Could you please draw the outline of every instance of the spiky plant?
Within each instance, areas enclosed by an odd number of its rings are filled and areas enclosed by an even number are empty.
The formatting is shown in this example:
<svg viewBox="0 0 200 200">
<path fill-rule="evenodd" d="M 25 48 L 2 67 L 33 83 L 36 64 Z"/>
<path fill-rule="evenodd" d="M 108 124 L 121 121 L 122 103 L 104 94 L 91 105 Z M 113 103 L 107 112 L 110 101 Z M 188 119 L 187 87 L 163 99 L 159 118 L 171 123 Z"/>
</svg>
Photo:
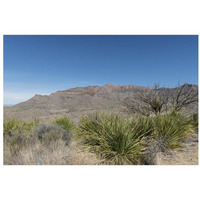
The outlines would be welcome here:
<svg viewBox="0 0 200 200">
<path fill-rule="evenodd" d="M 163 106 L 160 100 L 156 98 L 154 99 L 150 102 L 151 109 L 156 115 L 161 112 L 162 106 Z"/>
<path fill-rule="evenodd" d="M 138 115 L 133 118 L 131 118 L 129 123 L 130 127 L 134 130 L 135 134 L 142 134 L 142 137 L 151 137 L 153 133 L 154 129 L 154 125 L 153 121 L 151 117 L 141 116 L 143 115 Z"/>
<path fill-rule="evenodd" d="M 142 138 L 145 133 L 143 128 L 138 128 L 136 124 L 135 127 L 131 126 L 129 121 L 115 114 L 105 115 L 107 114 L 98 113 L 91 116 L 86 117 L 82 117 L 80 122 L 76 136 L 79 140 L 81 145 L 85 148 L 91 152 L 96 154 L 99 158 L 103 159 L 105 164 L 115 164 L 119 165 L 126 164 L 138 164 L 140 156 L 142 152 L 143 146 L 141 143 Z"/>
<path fill-rule="evenodd" d="M 40 120 L 35 119 L 34 121 L 28 121 L 13 119 L 9 119 L 11 120 L 4 120 L 3 126 L 4 128 L 3 132 L 5 136 L 6 135 L 12 136 L 13 133 L 17 131 L 18 132 L 30 132 L 33 128 L 34 126 L 38 125 L 39 121 Z"/>
<path fill-rule="evenodd" d="M 196 132 L 197 134 L 198 132 L 198 113 L 193 113 L 191 117 L 192 124 L 194 128 L 194 129 Z"/>
<path fill-rule="evenodd" d="M 63 127 L 65 130 L 70 131 L 72 130 L 73 126 L 73 124 L 70 120 L 68 116 L 64 116 L 60 117 L 57 117 L 54 121 L 53 119 L 52 124 L 56 124 Z"/>
<path fill-rule="evenodd" d="M 153 137 L 155 138 L 157 142 L 158 148 L 160 151 L 166 151 L 170 149 L 176 148 L 181 146 L 181 143 L 186 137 L 189 132 L 193 131 L 193 128 L 191 124 L 191 120 L 179 113 L 175 112 L 174 112 L 170 114 L 160 115 L 155 117 L 154 120 L 154 125 L 155 129 Z"/>
<path fill-rule="evenodd" d="M 7 135 L 11 136 L 12 131 L 18 129 L 19 125 L 20 124 L 16 121 L 18 120 L 13 119 L 11 120 L 4 120 L 3 125 L 3 130 L 4 136 Z"/>
</svg>

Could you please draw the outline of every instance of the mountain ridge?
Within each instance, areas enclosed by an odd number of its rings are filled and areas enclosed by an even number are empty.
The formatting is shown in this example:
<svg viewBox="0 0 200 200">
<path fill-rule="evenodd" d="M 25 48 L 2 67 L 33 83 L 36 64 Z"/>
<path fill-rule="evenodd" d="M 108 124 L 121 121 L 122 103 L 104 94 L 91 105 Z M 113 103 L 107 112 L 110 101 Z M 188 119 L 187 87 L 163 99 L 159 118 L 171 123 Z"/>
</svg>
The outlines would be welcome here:
<svg viewBox="0 0 200 200">
<path fill-rule="evenodd" d="M 4 107 L 4 116 L 7 118 L 26 118 L 26 119 L 38 117 L 42 117 L 46 118 L 56 116 L 54 115 L 66 114 L 71 115 L 76 118 L 81 114 L 86 114 L 91 112 L 102 111 L 123 112 L 123 104 L 127 99 L 132 98 L 139 92 L 143 90 L 150 89 L 146 87 L 141 86 L 129 85 L 114 85 L 110 83 L 103 86 L 94 86 L 79 87 L 63 90 L 58 91 L 50 94 L 51 95 L 44 95 L 36 94 L 28 100 L 15 105 L 10 107 Z M 193 87 L 198 87 L 194 85 Z"/>
</svg>

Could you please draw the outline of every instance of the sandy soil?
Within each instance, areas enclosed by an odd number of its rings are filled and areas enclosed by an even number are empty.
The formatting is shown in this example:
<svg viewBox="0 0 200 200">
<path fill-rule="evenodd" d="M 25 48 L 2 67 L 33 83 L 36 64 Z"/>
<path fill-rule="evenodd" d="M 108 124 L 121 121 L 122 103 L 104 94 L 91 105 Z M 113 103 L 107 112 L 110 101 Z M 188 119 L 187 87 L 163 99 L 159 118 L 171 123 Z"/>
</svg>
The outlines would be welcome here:
<svg viewBox="0 0 200 200">
<path fill-rule="evenodd" d="M 198 165 L 198 134 L 194 133 L 183 143 L 183 147 L 179 149 L 166 153 L 159 153 L 157 156 L 157 165 Z"/>
</svg>

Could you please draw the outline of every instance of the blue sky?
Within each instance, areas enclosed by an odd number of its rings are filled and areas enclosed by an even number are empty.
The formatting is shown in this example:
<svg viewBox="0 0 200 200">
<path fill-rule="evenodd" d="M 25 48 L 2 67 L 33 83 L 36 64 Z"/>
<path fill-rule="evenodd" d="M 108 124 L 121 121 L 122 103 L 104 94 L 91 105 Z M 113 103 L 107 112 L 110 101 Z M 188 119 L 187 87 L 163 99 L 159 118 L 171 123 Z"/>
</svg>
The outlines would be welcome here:
<svg viewBox="0 0 200 200">
<path fill-rule="evenodd" d="M 132 35 L 116 36 L 107 36 L 103 35 L 99 36 L 82 36 L 78 35 L 74 36 L 30 36 L 13 36 L 9 35 L 4 37 L 4 104 L 15 104 L 27 100 L 36 94 L 49 94 L 57 91 L 75 87 L 93 85 L 103 85 L 110 83 L 118 85 L 132 84 L 142 86 L 151 86 L 155 83 L 159 82 L 163 86 L 175 87 L 179 81 L 182 83 L 186 82 L 194 84 L 198 84 L 198 36 L 149 36 L 145 35 L 141 36 Z"/>
</svg>

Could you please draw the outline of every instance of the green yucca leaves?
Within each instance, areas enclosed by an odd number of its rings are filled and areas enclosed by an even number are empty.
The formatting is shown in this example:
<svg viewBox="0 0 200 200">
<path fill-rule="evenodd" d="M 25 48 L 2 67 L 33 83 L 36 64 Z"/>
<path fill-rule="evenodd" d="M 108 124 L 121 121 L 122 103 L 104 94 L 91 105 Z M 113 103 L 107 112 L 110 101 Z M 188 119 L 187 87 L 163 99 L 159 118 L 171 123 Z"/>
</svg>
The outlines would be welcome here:
<svg viewBox="0 0 200 200">
<path fill-rule="evenodd" d="M 154 124 L 155 130 L 153 136 L 157 141 L 158 143 L 159 148 L 161 151 L 165 151 L 169 149 L 179 147 L 181 146 L 181 142 L 185 139 L 188 133 L 194 131 L 194 130 L 191 124 L 191 120 L 179 113 L 178 113 L 172 112 L 174 113 L 164 115 L 160 115 L 154 118 Z"/>
<path fill-rule="evenodd" d="M 33 127 L 39 124 L 39 120 L 37 119 L 36 119 L 33 121 L 28 121 L 12 119 L 10 120 L 4 120 L 4 121 L 3 125 L 4 129 L 3 131 L 4 135 L 8 135 L 11 136 L 13 132 L 18 131 L 22 132 L 22 131 L 26 132 L 30 132 Z"/>
<path fill-rule="evenodd" d="M 130 123 L 130 126 L 135 133 L 136 134 L 137 134 L 144 137 L 151 136 L 154 130 L 154 126 L 152 118 L 140 115 L 136 116 L 136 117 L 131 119 L 129 123 Z"/>
<path fill-rule="evenodd" d="M 195 114 L 192 114 L 191 118 L 191 122 L 194 128 L 195 132 L 199 133 L 198 132 L 198 113 L 193 113 Z"/>
<path fill-rule="evenodd" d="M 140 130 L 140 133 L 136 132 L 140 128 L 134 128 L 132 123 L 131 127 L 128 120 L 122 118 L 117 115 L 113 115 L 98 114 L 88 117 L 84 117 L 82 118 L 76 135 L 83 146 L 91 152 L 96 154 L 107 163 L 114 164 L 137 164 L 139 158 L 142 151 L 143 147 L 141 143 L 142 135 L 144 134 L 143 130 Z"/>
<path fill-rule="evenodd" d="M 174 113 L 162 115 L 158 115 L 154 117 L 150 117 L 138 116 L 134 118 L 128 120 L 123 118 L 118 115 L 113 114 L 109 115 L 102 114 L 98 114 L 91 116 L 81 118 L 81 122 L 80 122 L 76 136 L 80 142 L 82 146 L 91 152 L 95 154 L 105 161 L 105 163 L 112 164 L 138 164 L 142 154 L 145 154 L 144 150 L 151 146 L 150 141 L 154 141 L 152 145 L 155 145 L 156 151 L 166 151 L 169 149 L 176 148 L 181 146 L 181 142 L 185 139 L 188 133 L 194 130 L 190 119 L 182 115 L 183 114 L 172 112 Z"/>
<path fill-rule="evenodd" d="M 52 124 L 56 124 L 63 127 L 64 129 L 68 131 L 72 130 L 73 126 L 73 125 L 68 116 L 64 116 L 62 117 L 57 117 L 54 121 L 53 119 Z"/>
<path fill-rule="evenodd" d="M 153 110 L 156 115 L 161 112 L 162 106 L 161 101 L 158 99 L 153 99 L 150 104 L 151 105 L 151 109 Z"/>
<path fill-rule="evenodd" d="M 72 131 L 76 131 L 73 139 L 78 139 L 81 146 L 101 159 L 103 164 L 115 164 L 119 165 L 126 164 L 141 164 L 154 163 L 152 162 L 148 162 L 154 159 L 157 152 L 163 151 L 167 151 L 170 149 L 176 148 L 181 146 L 182 142 L 188 135 L 191 132 L 197 131 L 198 127 L 198 115 L 196 114 L 188 117 L 175 111 L 169 114 L 157 115 L 153 117 L 147 117 L 138 115 L 133 118 L 127 119 L 117 114 L 107 114 L 99 113 L 81 118 L 79 123 L 76 127 L 67 116 L 57 118 L 50 122 L 58 125 L 52 125 L 38 126 L 39 122 L 38 120 L 31 121 L 15 120 L 4 120 L 4 139 L 13 153 L 17 153 L 23 146 L 27 144 L 29 140 L 32 141 L 36 132 L 37 132 L 43 144 L 48 144 L 53 140 L 61 139 L 66 141 L 70 140 Z"/>
</svg>

